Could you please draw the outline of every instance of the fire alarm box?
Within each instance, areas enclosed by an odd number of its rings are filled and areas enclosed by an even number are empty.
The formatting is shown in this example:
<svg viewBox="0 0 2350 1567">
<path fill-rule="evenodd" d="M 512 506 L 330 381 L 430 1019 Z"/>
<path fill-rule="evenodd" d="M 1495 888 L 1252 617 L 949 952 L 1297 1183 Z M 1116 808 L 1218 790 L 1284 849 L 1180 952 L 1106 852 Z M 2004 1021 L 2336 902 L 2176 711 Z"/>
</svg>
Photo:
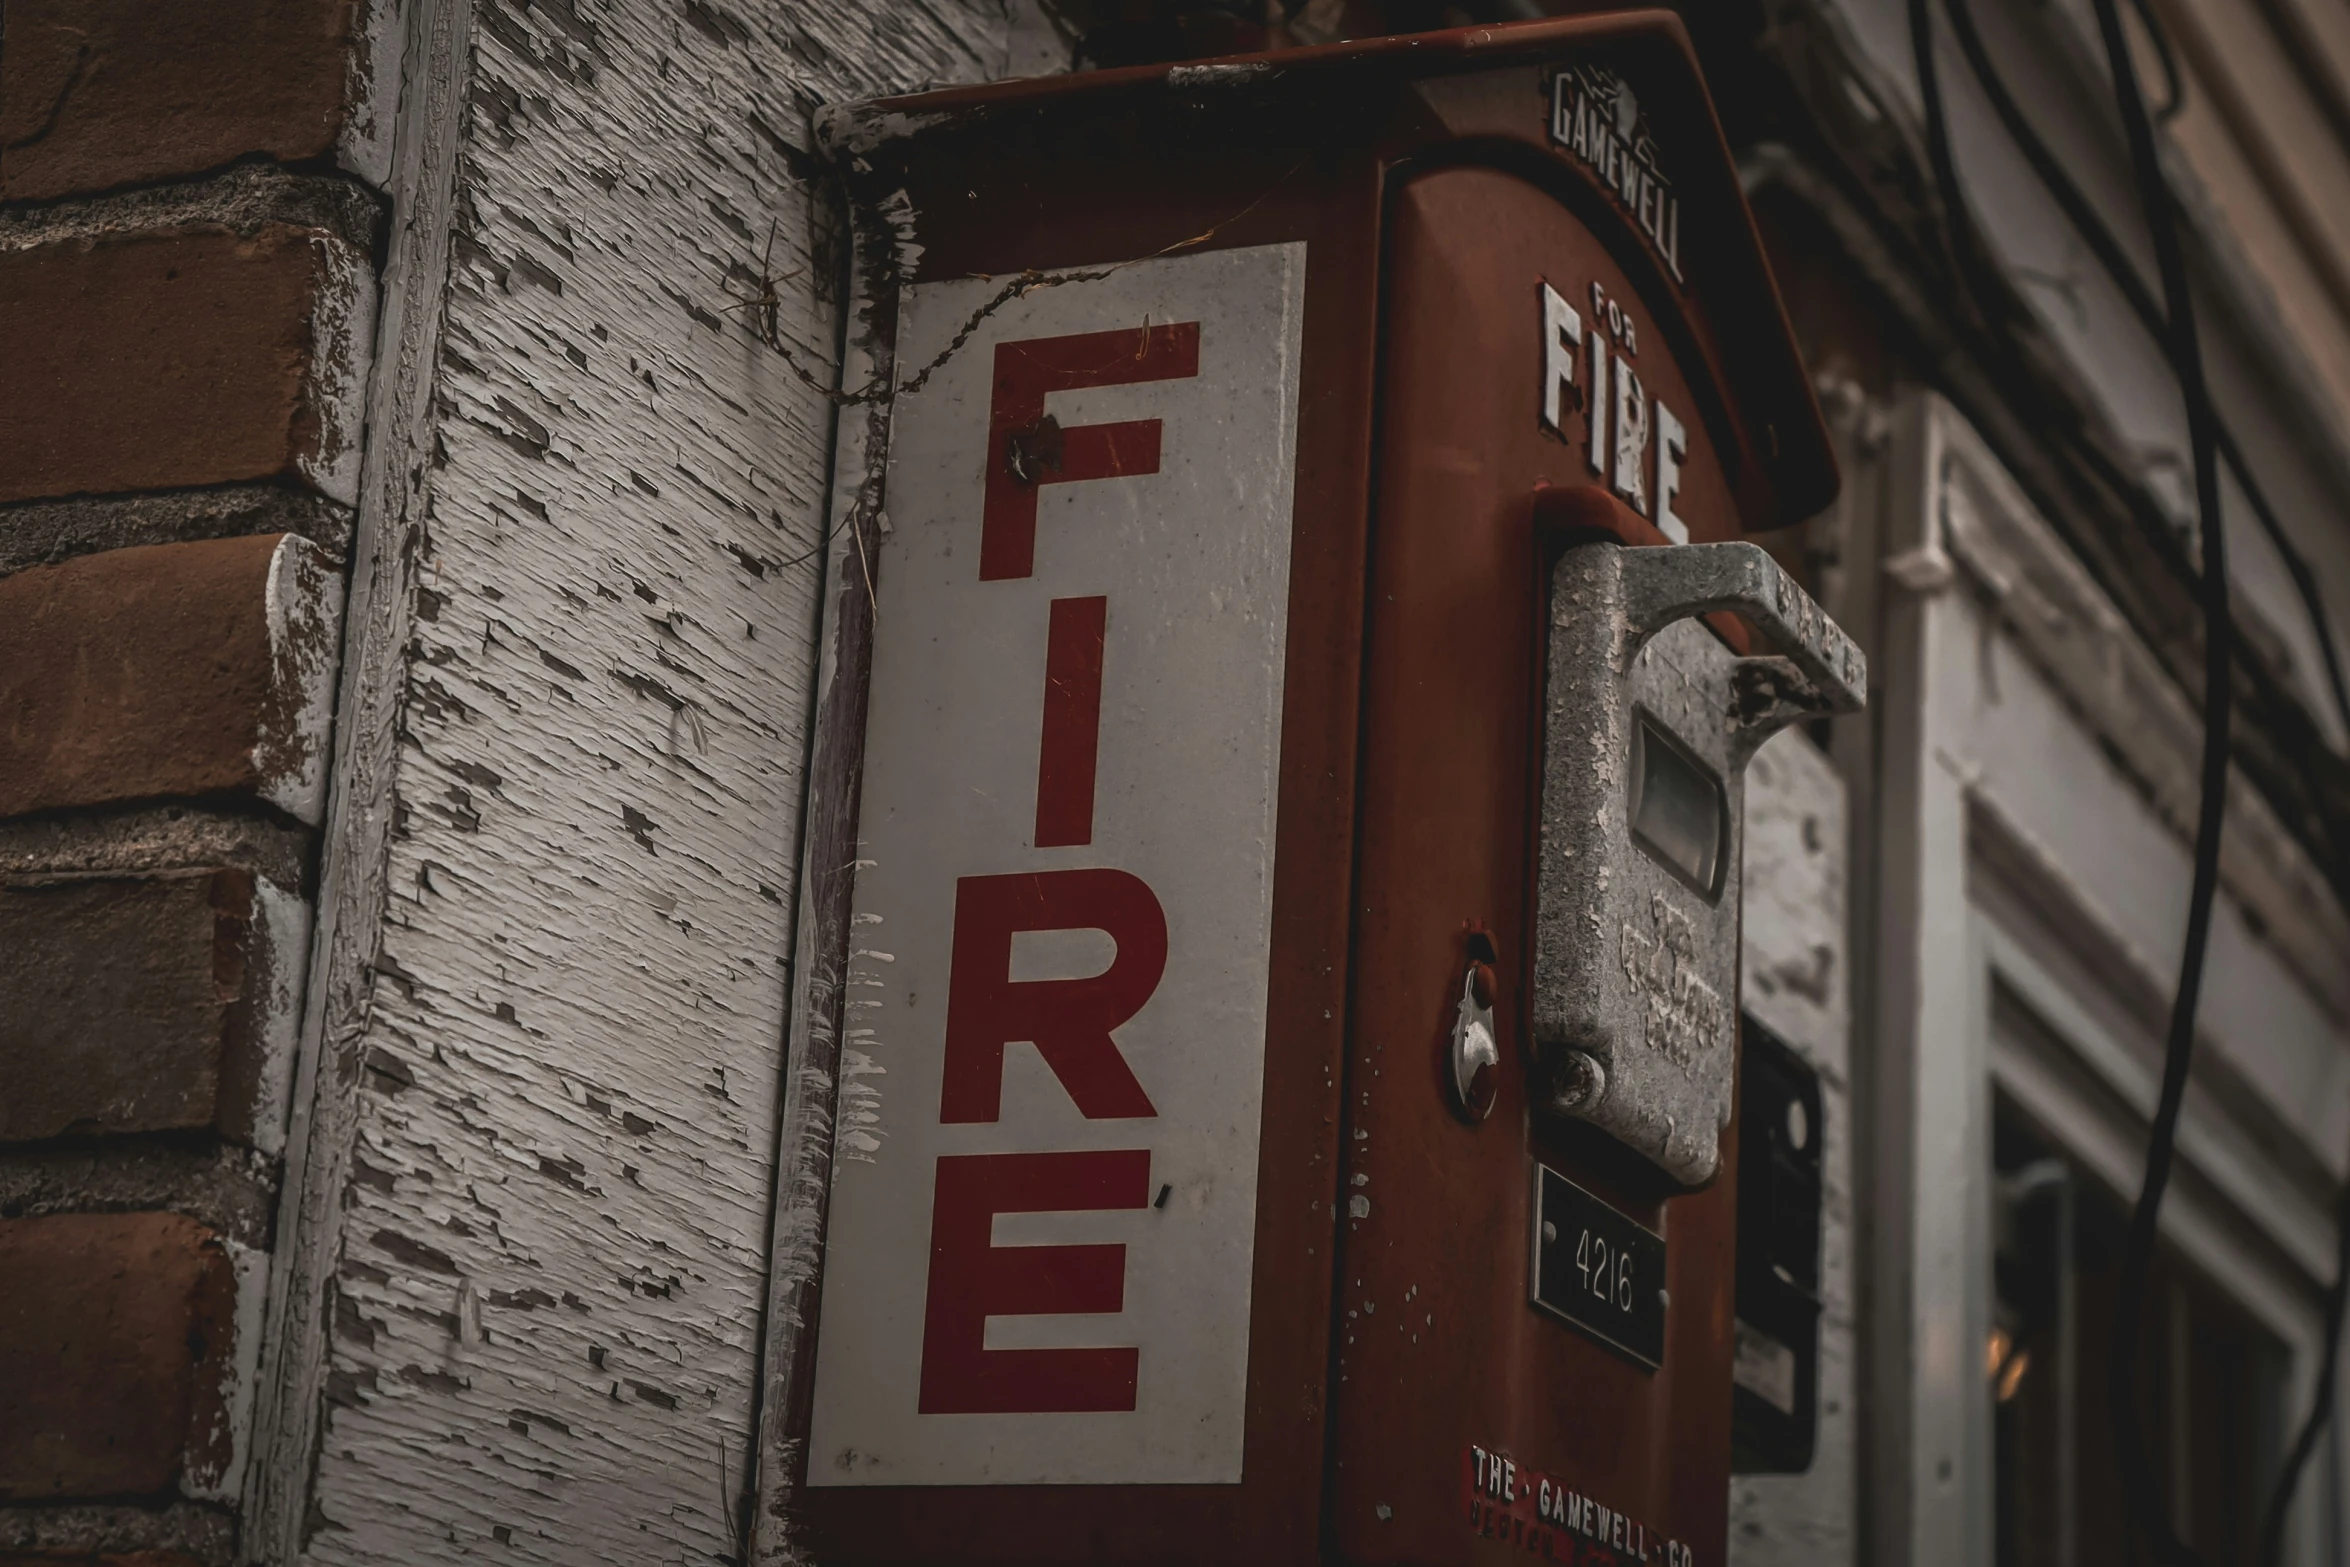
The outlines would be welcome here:
<svg viewBox="0 0 2350 1567">
<path fill-rule="evenodd" d="M 1731 1444 L 1739 788 L 1746 757 L 1779 724 L 1859 704 L 1859 655 L 1747 535 L 1817 510 L 1836 486 L 1829 446 L 1686 39 L 1670 15 L 1642 13 L 1016 83 L 846 108 L 820 124 L 856 209 L 860 280 L 840 440 L 826 713 L 811 795 L 852 804 L 812 851 L 811 1030 L 835 1137 L 798 1239 L 822 1260 L 780 1398 L 788 1526 L 828 1563 L 1721 1561 Z"/>
</svg>

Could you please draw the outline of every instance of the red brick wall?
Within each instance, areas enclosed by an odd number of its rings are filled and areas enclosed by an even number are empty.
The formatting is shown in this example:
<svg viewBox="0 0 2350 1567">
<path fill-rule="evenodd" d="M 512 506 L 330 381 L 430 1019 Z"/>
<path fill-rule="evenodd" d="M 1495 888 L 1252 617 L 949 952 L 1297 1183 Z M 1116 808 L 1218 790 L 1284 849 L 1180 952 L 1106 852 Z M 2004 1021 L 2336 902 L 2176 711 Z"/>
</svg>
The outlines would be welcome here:
<svg viewBox="0 0 2350 1567">
<path fill-rule="evenodd" d="M 0 885 L 0 981 L 13 1003 L 0 1018 L 0 1056 L 17 1065 L 0 1106 L 0 1144 L 166 1130 L 213 1130 L 250 1145 L 262 1128 L 265 1031 L 266 984 L 253 969 L 271 958 L 256 939 L 255 876 L 241 867 L 72 876 Z"/>
<path fill-rule="evenodd" d="M 115 490 L 141 490 L 298 476 L 304 462 L 320 456 L 321 425 L 305 394 L 313 346 L 312 323 L 332 239 L 271 222 L 246 235 L 225 229 L 174 229 L 94 239 L 77 237 L 0 254 L 0 360 L 12 367 L 0 384 L 0 428 L 10 435 L 0 455 L 0 501 Z"/>
<path fill-rule="evenodd" d="M 12 762 L 0 775 L 0 815 L 167 797 L 257 798 L 308 815 L 311 808 L 291 797 L 286 776 L 318 763 L 323 715 L 311 710 L 320 662 L 331 658 L 333 577 L 318 564 L 314 547 L 286 536 L 264 535 L 117 549 L 0 577 L 0 739 Z"/>
<path fill-rule="evenodd" d="M 12 1283 L 0 1302 L 0 1341 L 12 1346 L 0 1363 L 0 1500 L 147 1496 L 169 1490 L 190 1472 L 215 1481 L 232 1458 L 225 1372 L 234 1350 L 234 1282 L 224 1246 L 203 1225 L 174 1213 L 60 1215 L 0 1221 L 0 1275 Z"/>
<path fill-rule="evenodd" d="M 232 1555 L 255 1346 L 236 1342 L 267 1268 L 234 1265 L 237 1251 L 270 1245 L 317 848 L 342 592 L 385 198 L 364 179 L 384 144 L 383 0 L 0 0 L 0 535 L 0 1215 L 0 1567 L 78 1562 L 187 1567 Z"/>
<path fill-rule="evenodd" d="M 210 5 L 181 0 L 10 0 L 5 9 L 7 49 L 0 57 L 0 201 L 39 200 L 201 174 L 257 152 L 286 161 L 329 159 L 351 113 L 349 74 L 358 66 L 360 6 L 353 0 L 236 0 Z"/>
</svg>

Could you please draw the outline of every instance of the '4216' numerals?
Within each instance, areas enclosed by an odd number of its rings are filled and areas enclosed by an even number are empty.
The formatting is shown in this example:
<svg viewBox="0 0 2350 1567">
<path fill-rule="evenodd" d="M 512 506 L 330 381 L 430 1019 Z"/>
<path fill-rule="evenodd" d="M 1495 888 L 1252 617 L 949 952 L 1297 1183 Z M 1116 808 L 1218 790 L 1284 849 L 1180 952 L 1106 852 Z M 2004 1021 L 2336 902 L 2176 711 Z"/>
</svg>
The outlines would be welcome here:
<svg viewBox="0 0 2350 1567">
<path fill-rule="evenodd" d="M 1584 1288 L 1597 1299 L 1623 1312 L 1630 1312 L 1633 1297 L 1632 1256 L 1628 1251 L 1610 1247 L 1606 1240 L 1585 1227 L 1580 1232 L 1575 1257 Z"/>
</svg>

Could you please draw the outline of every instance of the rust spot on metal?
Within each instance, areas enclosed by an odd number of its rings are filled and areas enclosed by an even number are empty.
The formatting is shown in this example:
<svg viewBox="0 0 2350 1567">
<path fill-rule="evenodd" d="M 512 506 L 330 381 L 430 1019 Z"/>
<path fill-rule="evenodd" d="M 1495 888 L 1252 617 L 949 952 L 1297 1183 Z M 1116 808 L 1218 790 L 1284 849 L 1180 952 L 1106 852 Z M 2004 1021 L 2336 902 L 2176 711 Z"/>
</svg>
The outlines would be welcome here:
<svg viewBox="0 0 2350 1567">
<path fill-rule="evenodd" d="M 1035 486 L 1046 472 L 1063 472 L 1065 440 L 1062 426 L 1054 415 L 1047 413 L 1031 425 L 1013 432 L 1007 439 L 1005 459 L 1009 472 L 1023 484 Z"/>
</svg>

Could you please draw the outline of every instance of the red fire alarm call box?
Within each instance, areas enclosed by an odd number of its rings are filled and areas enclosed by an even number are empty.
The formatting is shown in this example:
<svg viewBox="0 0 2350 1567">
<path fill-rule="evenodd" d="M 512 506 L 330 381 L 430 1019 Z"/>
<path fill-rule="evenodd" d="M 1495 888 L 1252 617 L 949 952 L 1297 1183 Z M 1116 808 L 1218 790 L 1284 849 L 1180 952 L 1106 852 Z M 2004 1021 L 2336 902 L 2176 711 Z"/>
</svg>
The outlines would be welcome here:
<svg viewBox="0 0 2350 1567">
<path fill-rule="evenodd" d="M 1739 772 L 1763 734 L 1801 714 L 1854 707 L 1864 676 L 1852 647 L 1744 535 L 1809 514 L 1835 491 L 1829 446 L 1686 38 L 1670 15 L 1642 13 L 996 85 L 839 110 L 820 127 L 855 199 L 862 284 L 855 330 L 877 390 L 842 411 L 843 589 L 827 677 L 862 696 L 810 788 L 855 802 L 831 942 L 839 1071 L 811 1350 L 789 1371 L 792 1525 L 825 1562 L 1721 1562 L 1730 1438 Z"/>
</svg>

